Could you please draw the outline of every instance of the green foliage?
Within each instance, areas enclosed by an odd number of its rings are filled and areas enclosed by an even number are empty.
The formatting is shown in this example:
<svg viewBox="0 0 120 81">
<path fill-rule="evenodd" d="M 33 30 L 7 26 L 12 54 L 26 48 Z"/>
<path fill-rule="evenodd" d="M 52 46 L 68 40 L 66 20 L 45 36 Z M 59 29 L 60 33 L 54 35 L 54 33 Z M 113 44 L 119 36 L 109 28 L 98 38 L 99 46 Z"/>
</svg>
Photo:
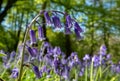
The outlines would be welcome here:
<svg viewBox="0 0 120 81">
<path fill-rule="evenodd" d="M 6 54 L 0 53 L 0 57 L 6 56 Z"/>
</svg>

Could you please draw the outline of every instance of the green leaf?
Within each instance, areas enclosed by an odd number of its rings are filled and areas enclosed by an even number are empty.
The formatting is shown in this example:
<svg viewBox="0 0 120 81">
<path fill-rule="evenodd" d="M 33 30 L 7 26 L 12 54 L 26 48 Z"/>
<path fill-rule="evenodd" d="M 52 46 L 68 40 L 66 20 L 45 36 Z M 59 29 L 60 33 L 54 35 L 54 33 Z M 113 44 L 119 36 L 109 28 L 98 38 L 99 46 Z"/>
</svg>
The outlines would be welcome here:
<svg viewBox="0 0 120 81">
<path fill-rule="evenodd" d="M 0 57 L 6 56 L 6 54 L 0 53 Z"/>
<path fill-rule="evenodd" d="M 116 81 L 117 76 L 113 76 L 115 77 L 111 77 L 113 78 L 109 81 Z"/>
</svg>

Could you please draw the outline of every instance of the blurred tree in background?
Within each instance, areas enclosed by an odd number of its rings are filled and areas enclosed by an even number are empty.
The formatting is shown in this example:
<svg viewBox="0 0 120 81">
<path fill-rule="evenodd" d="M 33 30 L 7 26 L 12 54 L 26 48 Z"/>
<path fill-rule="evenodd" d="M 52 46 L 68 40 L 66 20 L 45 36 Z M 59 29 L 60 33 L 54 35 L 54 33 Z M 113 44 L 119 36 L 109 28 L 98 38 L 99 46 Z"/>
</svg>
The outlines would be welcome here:
<svg viewBox="0 0 120 81">
<path fill-rule="evenodd" d="M 98 48 L 101 44 L 105 44 L 108 49 L 107 48 L 107 52 L 113 54 L 113 57 L 114 55 L 115 59 L 119 59 L 120 53 L 120 49 L 119 51 L 120 45 L 120 41 L 119 37 L 120 33 L 120 24 L 119 22 L 120 18 L 119 13 L 120 15 L 120 0 L 1 0 L 0 3 L 0 49 L 3 49 L 7 51 L 17 50 L 17 47 L 19 43 L 20 45 L 24 37 L 24 33 L 28 24 L 35 16 L 41 10 L 56 10 L 66 12 L 72 15 L 72 17 L 76 19 L 80 24 L 80 25 L 84 31 L 83 35 L 83 39 L 79 40 L 80 41 L 76 40 L 76 39 L 75 35 L 66 35 L 60 32 L 54 32 L 50 29 L 47 26 L 46 28 L 43 24 L 45 34 L 50 42 L 54 45 L 60 46 L 65 53 L 68 54 L 72 51 L 77 51 L 79 56 L 81 57 L 85 54 L 88 53 L 92 55 L 96 53 L 96 51 L 100 48 Z M 42 17 L 41 22 L 45 22 L 44 17 L 43 19 Z M 37 30 L 35 25 L 34 27 L 36 31 Z M 47 31 L 46 29 L 47 27 Z"/>
</svg>

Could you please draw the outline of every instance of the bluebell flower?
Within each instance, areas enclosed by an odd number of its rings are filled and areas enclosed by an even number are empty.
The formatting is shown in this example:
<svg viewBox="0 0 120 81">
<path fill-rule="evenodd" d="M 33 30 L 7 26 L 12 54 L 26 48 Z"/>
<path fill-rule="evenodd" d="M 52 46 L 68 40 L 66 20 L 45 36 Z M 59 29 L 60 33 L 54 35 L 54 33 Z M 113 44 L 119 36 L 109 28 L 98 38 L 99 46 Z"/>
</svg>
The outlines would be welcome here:
<svg viewBox="0 0 120 81">
<path fill-rule="evenodd" d="M 54 67 L 58 67 L 60 64 L 61 63 L 59 59 L 55 58 L 53 64 L 54 62 Z"/>
<path fill-rule="evenodd" d="M 16 53 L 17 52 L 13 51 L 10 53 L 10 60 L 13 61 L 15 59 Z"/>
<path fill-rule="evenodd" d="M 116 68 L 116 73 L 120 73 L 120 65 L 117 65 Z"/>
<path fill-rule="evenodd" d="M 114 61 L 110 60 L 109 59 L 108 64 L 112 65 L 114 63 L 112 62 Z"/>
<path fill-rule="evenodd" d="M 31 45 L 31 41 L 29 40 L 27 40 L 26 43 L 27 46 L 30 46 Z M 20 47 L 19 46 L 19 48 L 20 48 Z M 22 49 L 22 48 L 21 47 L 21 49 Z"/>
<path fill-rule="evenodd" d="M 60 47 L 55 47 L 53 51 L 55 57 L 59 56 L 61 54 L 61 50 Z"/>
<path fill-rule="evenodd" d="M 46 64 L 45 67 L 44 65 L 41 69 L 42 72 L 46 72 L 47 68 Z"/>
<path fill-rule="evenodd" d="M 106 57 L 107 60 L 110 60 L 111 59 L 111 55 L 109 54 L 107 54 Z"/>
<path fill-rule="evenodd" d="M 40 51 L 37 59 L 41 62 L 42 60 L 43 62 L 43 55 L 41 54 L 43 54 L 41 50 Z"/>
<path fill-rule="evenodd" d="M 7 55 L 2 57 L 2 61 L 6 63 L 8 60 L 8 55 L 2 50 L 0 50 L 0 53 L 5 54 Z"/>
<path fill-rule="evenodd" d="M 31 30 L 29 31 L 30 35 L 31 45 L 38 43 L 37 42 L 34 30 L 29 29 Z"/>
<path fill-rule="evenodd" d="M 78 56 L 76 52 L 72 52 L 71 55 L 72 60 L 74 60 L 77 64 L 79 61 L 79 60 Z"/>
<path fill-rule="evenodd" d="M 3 62 L 3 66 L 7 69 L 11 67 L 11 64 L 8 62 Z"/>
<path fill-rule="evenodd" d="M 46 78 L 51 78 L 51 75 L 47 75 Z"/>
<path fill-rule="evenodd" d="M 83 76 L 84 75 L 84 71 L 85 69 L 83 67 L 80 69 L 79 76 Z"/>
<path fill-rule="evenodd" d="M 5 57 L 2 57 L 2 61 L 5 63 L 9 62 L 8 61 L 8 57 L 7 56 L 3 56 Z"/>
<path fill-rule="evenodd" d="M 64 58 L 61 58 L 61 63 L 65 65 L 66 63 L 67 65 L 68 60 Z"/>
<path fill-rule="evenodd" d="M 81 39 L 82 38 L 79 31 L 75 28 L 74 31 L 76 35 L 77 39 Z"/>
<path fill-rule="evenodd" d="M 74 31 L 77 37 L 77 39 L 81 39 L 82 38 L 80 34 L 82 31 L 83 33 L 83 31 L 77 22 L 75 22 L 74 25 Z"/>
<path fill-rule="evenodd" d="M 0 50 L 0 53 L 4 54 L 6 53 L 2 50 Z"/>
<path fill-rule="evenodd" d="M 49 15 L 47 11 L 45 11 L 44 14 L 45 20 L 48 26 L 51 26 L 52 22 Z"/>
<path fill-rule="evenodd" d="M 47 54 L 53 54 L 53 50 L 55 50 L 50 46 L 48 47 L 47 48 Z"/>
<path fill-rule="evenodd" d="M 9 59 L 7 53 L 5 57 L 4 55 L 2 58 L 4 68 L 6 68 L 6 69 L 10 68 L 10 64 Z M 5 52 L 3 51 L 0 52 L 3 54 L 5 54 Z"/>
<path fill-rule="evenodd" d="M 90 60 L 90 57 L 87 53 L 83 58 L 84 61 Z"/>
<path fill-rule="evenodd" d="M 34 65 L 33 66 L 32 68 L 37 78 L 41 78 L 42 77 L 41 74 L 43 72 L 40 72 L 38 67 Z"/>
<path fill-rule="evenodd" d="M 0 53 L 6 55 L 2 57 L 7 57 L 7 53 L 6 53 L 2 50 L 0 50 Z"/>
<path fill-rule="evenodd" d="M 44 57 L 44 61 L 45 61 L 47 65 L 51 66 L 55 66 L 54 65 L 53 61 L 54 63 L 54 58 L 52 54 L 46 54 Z"/>
<path fill-rule="evenodd" d="M 45 74 L 49 75 L 51 70 L 45 65 L 41 68 L 41 72 L 43 73 L 47 73 Z"/>
<path fill-rule="evenodd" d="M 90 65 L 90 57 L 87 53 L 83 58 L 83 64 L 85 67 Z"/>
<path fill-rule="evenodd" d="M 52 16 L 53 23 L 56 29 L 57 28 L 61 28 L 62 27 L 61 22 L 59 18 L 60 17 L 55 16 L 53 18 Z"/>
<path fill-rule="evenodd" d="M 78 66 L 80 63 L 80 61 L 78 57 L 76 52 L 72 52 L 70 56 L 68 58 L 68 64 L 70 67 L 70 68 Z"/>
<path fill-rule="evenodd" d="M 31 47 L 27 46 L 26 46 L 28 53 L 33 57 L 37 56 L 36 55 Z"/>
<path fill-rule="evenodd" d="M 29 56 L 30 55 L 26 54 L 24 56 L 24 62 L 27 62 L 29 60 Z"/>
<path fill-rule="evenodd" d="M 46 48 L 47 47 L 51 47 L 50 43 L 45 41 L 43 44 L 43 47 Z"/>
<path fill-rule="evenodd" d="M 96 55 L 95 54 L 92 58 L 93 64 L 94 62 L 94 67 L 96 67 L 100 65 L 100 57 Z"/>
<path fill-rule="evenodd" d="M 38 49 L 34 47 L 32 49 L 35 57 L 36 56 L 38 55 Z"/>
<path fill-rule="evenodd" d="M 75 62 L 72 60 L 70 60 L 68 64 L 71 70 L 75 65 Z"/>
<path fill-rule="evenodd" d="M 56 74 L 61 75 L 61 72 L 63 68 L 63 65 L 59 59 L 55 58 L 53 62 L 53 65 L 54 71 Z"/>
<path fill-rule="evenodd" d="M 72 33 L 69 27 L 68 28 L 68 24 L 65 24 L 65 34 L 71 34 Z"/>
<path fill-rule="evenodd" d="M 111 67 L 110 68 L 112 72 L 116 72 L 116 65 L 115 64 L 111 64 Z"/>
<path fill-rule="evenodd" d="M 67 14 L 66 19 L 66 23 L 68 26 L 68 28 L 71 28 L 72 26 L 72 20 L 69 14 L 68 16 Z"/>
<path fill-rule="evenodd" d="M 52 69 L 47 69 L 46 71 L 47 75 L 49 75 L 51 70 Z"/>
<path fill-rule="evenodd" d="M 77 22 L 75 22 L 74 25 L 74 29 L 76 29 L 79 33 L 83 32 L 83 31 Z"/>
<path fill-rule="evenodd" d="M 13 78 L 17 78 L 19 73 L 19 69 L 15 67 L 12 71 L 11 77 Z"/>
<path fill-rule="evenodd" d="M 61 76 L 66 79 L 69 79 L 70 75 L 70 68 L 69 67 L 65 65 L 63 68 L 62 73 L 61 71 Z"/>
<path fill-rule="evenodd" d="M 38 28 L 38 39 L 41 40 L 41 41 L 46 39 L 44 35 L 43 29 L 40 25 Z"/>
<path fill-rule="evenodd" d="M 40 70 L 39 73 L 40 77 L 38 78 L 41 78 L 43 74 L 42 70 Z"/>
<path fill-rule="evenodd" d="M 100 54 L 104 56 L 105 54 L 106 56 L 106 51 L 107 49 L 105 45 L 102 45 L 100 48 Z"/>
</svg>

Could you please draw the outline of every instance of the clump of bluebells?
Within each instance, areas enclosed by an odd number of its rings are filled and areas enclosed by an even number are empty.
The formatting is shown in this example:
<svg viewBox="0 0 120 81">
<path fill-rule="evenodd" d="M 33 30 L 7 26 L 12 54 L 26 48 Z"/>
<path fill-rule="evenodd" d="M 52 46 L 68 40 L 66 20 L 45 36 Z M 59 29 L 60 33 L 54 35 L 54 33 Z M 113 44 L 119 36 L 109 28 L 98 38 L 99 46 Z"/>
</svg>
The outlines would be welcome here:
<svg viewBox="0 0 120 81">
<path fill-rule="evenodd" d="M 2 51 L 0 52 L 6 54 L 6 56 L 2 57 L 3 64 L 5 68 L 5 71 L 1 74 L 1 78 L 4 76 L 6 69 L 10 69 L 12 68 L 10 77 L 13 78 L 20 78 L 18 81 L 26 77 L 23 76 L 28 74 L 27 73 L 26 71 L 32 71 L 36 77 L 38 79 L 42 79 L 43 77 L 47 77 L 43 79 L 54 78 L 55 76 L 59 76 L 56 78 L 60 81 L 74 81 L 72 80 L 79 81 L 79 80 L 86 81 L 95 81 L 102 80 L 102 79 L 107 73 L 116 74 L 120 73 L 120 64 L 114 64 L 111 59 L 111 55 L 106 53 L 107 47 L 104 45 L 101 46 L 99 51 L 98 54 L 93 54 L 95 55 L 91 56 L 88 54 L 87 54 L 82 58 L 84 59 L 79 59 L 78 55 L 76 52 L 72 52 L 68 57 L 66 55 L 61 49 L 59 46 L 54 46 L 54 47 L 47 41 L 45 40 L 47 39 L 44 34 L 43 27 L 39 24 L 37 33 L 33 30 L 31 26 L 28 27 L 28 34 L 30 38 L 31 39 L 27 40 L 25 38 L 25 42 L 21 45 L 18 48 L 18 50 L 17 55 L 14 51 L 9 54 L 4 53 L 4 51 Z M 74 31 L 78 39 L 82 38 L 81 37 L 80 33 L 84 32 L 83 31 L 79 25 L 69 14 L 58 11 L 43 11 L 39 13 L 45 18 L 46 23 L 46 26 L 52 26 L 50 27 L 54 29 L 52 30 L 59 30 L 63 29 L 65 30 L 65 34 L 70 34 Z M 65 23 L 63 24 L 60 19 L 58 14 L 60 14 L 64 15 L 65 19 Z M 42 42 L 41 47 L 39 47 L 38 42 Z M 33 20 L 36 21 L 37 21 L 38 23 L 37 18 Z M 20 68 L 19 64 L 22 63 L 21 67 Z M 27 67 L 25 66 L 29 67 L 27 69 L 23 69 Z M 22 66 L 23 70 L 22 72 L 21 68 Z M 38 34 L 38 37 L 35 35 Z M 22 76 L 19 74 L 22 73 Z M 20 60 L 23 59 L 23 61 Z M 109 80 L 111 79 L 110 77 Z"/>
</svg>

